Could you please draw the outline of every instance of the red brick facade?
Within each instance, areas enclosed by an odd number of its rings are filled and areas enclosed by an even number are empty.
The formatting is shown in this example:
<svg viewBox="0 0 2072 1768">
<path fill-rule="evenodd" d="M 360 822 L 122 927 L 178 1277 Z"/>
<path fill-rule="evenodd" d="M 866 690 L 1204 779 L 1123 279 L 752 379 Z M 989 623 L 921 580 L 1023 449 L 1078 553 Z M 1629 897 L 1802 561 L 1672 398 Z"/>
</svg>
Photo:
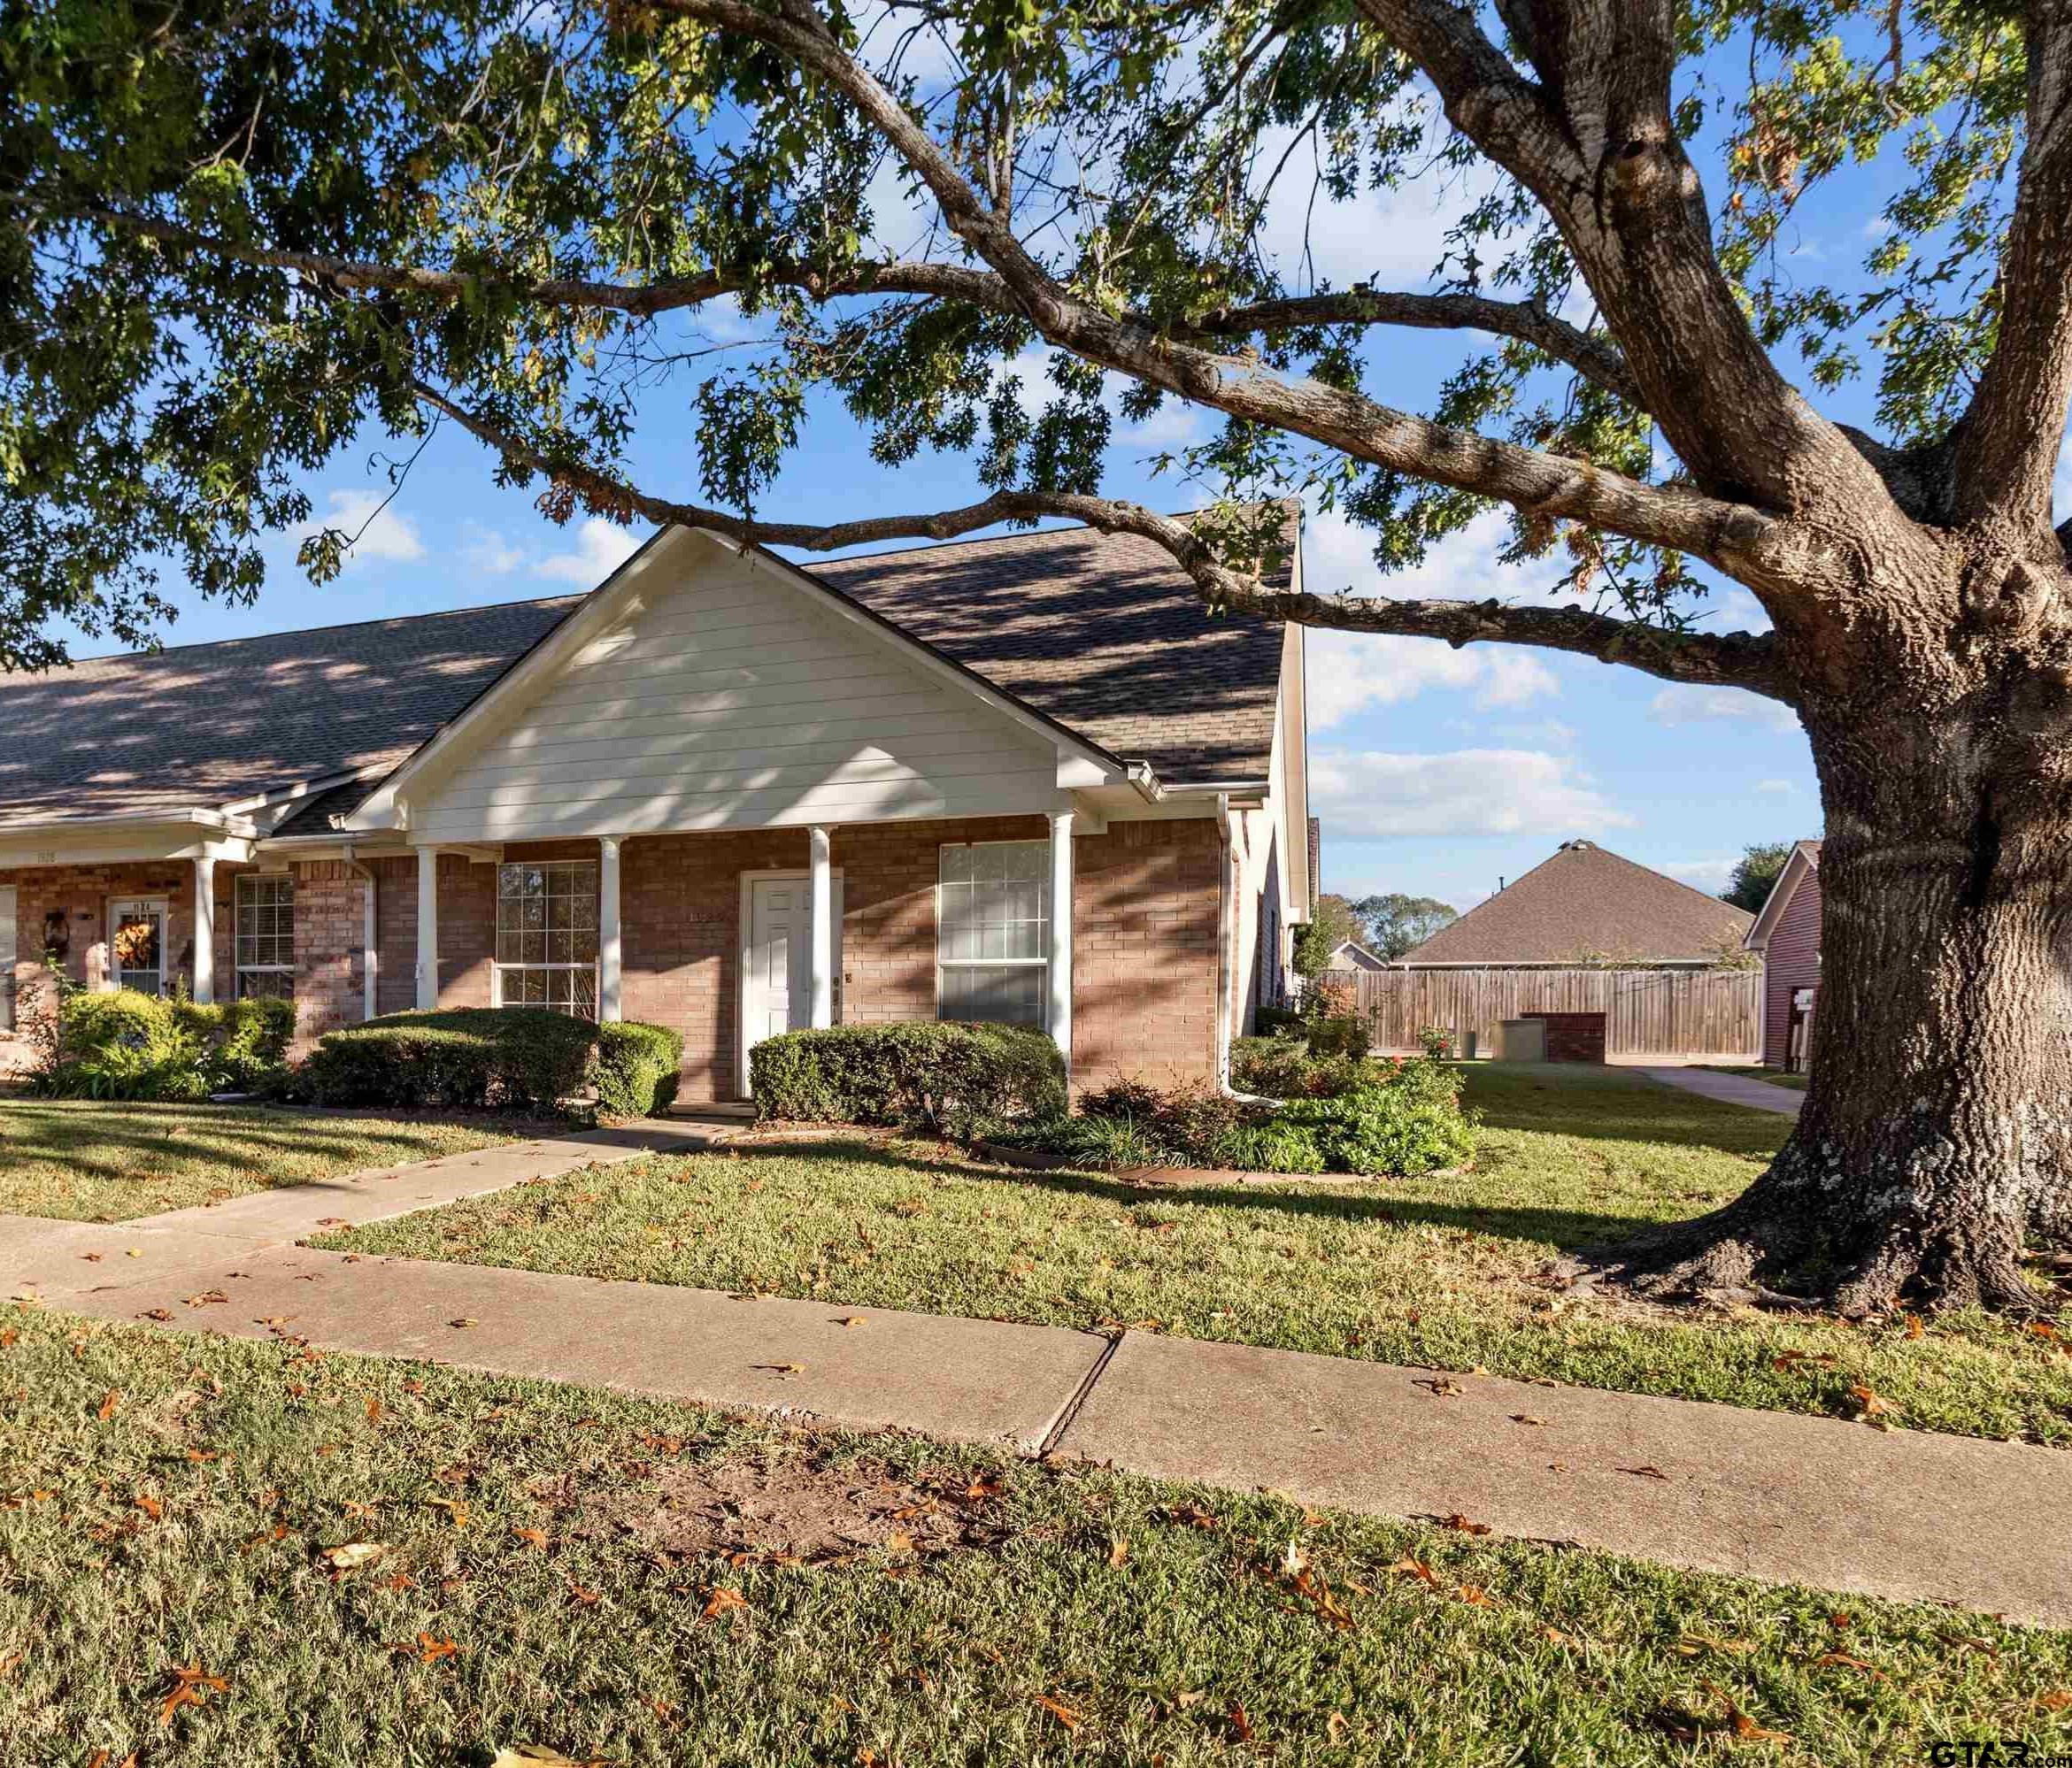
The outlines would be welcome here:
<svg viewBox="0 0 2072 1768">
<path fill-rule="evenodd" d="M 1523 1018 L 1542 1020 L 1545 1025 L 1545 1053 L 1547 1061 L 1560 1063 L 1605 1064 L 1606 1045 L 1606 1016 L 1604 1012 L 1574 1011 L 1537 1011 L 1522 1014 Z"/>
<path fill-rule="evenodd" d="M 1132 1074 L 1161 1082 L 1215 1077 L 1221 838 L 1213 819 L 1116 823 L 1075 842 L 1075 1083 L 1083 1088 Z M 743 872 L 806 869 L 808 836 L 804 829 L 628 838 L 621 853 L 622 1003 L 625 1017 L 669 1025 L 685 1035 L 684 1099 L 711 1101 L 739 1097 L 740 903 Z M 844 1024 L 933 1019 L 936 1013 L 936 900 L 940 847 L 949 842 L 1046 838 L 1041 817 L 844 826 L 832 835 L 843 906 L 836 1016 Z M 368 860 L 364 871 L 337 859 L 294 863 L 297 1047 L 364 1016 L 366 872 L 376 880 L 376 1004 L 383 1014 L 415 1004 L 417 860 L 401 856 Z M 168 974 L 191 973 L 193 866 L 181 862 L 0 871 L 0 882 L 17 885 L 22 1010 L 30 1011 L 47 913 L 62 910 L 70 943 L 66 967 L 88 984 L 104 980 L 105 905 L 110 896 L 158 895 L 168 899 Z M 442 1006 L 488 1005 L 491 999 L 497 867 L 462 853 L 446 853 L 439 860 L 439 997 Z M 241 867 L 216 866 L 216 995 L 234 995 L 235 873 Z M 506 858 L 595 858 L 594 842 L 510 845 Z"/>
</svg>

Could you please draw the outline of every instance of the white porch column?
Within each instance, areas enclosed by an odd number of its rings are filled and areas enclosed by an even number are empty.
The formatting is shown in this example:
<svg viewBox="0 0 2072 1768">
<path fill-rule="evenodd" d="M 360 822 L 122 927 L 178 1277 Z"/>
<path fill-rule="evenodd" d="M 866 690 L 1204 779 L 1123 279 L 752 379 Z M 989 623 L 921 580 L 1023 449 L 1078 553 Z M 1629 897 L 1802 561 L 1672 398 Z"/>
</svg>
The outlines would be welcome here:
<svg viewBox="0 0 2072 1768">
<path fill-rule="evenodd" d="M 1072 1055 L 1075 848 L 1073 811 L 1064 811 L 1050 812 L 1050 949 L 1047 980 L 1047 1019 L 1050 1030 L 1069 1069 Z"/>
<path fill-rule="evenodd" d="M 210 1004 L 213 1002 L 215 900 L 213 888 L 214 858 L 201 857 L 193 860 L 195 895 L 192 998 L 196 1004 Z"/>
<path fill-rule="evenodd" d="M 418 876 L 416 947 L 416 1007 L 421 1011 L 435 1010 L 438 1001 L 437 873 L 439 849 L 434 846 L 418 848 Z"/>
<path fill-rule="evenodd" d="M 827 827 L 816 826 L 810 828 L 810 969 L 811 1027 L 825 1028 L 833 1025 L 834 956 L 832 877 L 830 834 Z"/>
<path fill-rule="evenodd" d="M 602 1022 L 616 1022 L 622 1019 L 622 949 L 620 919 L 620 842 L 617 837 L 600 837 L 598 921 L 599 973 L 598 1017 Z"/>
</svg>

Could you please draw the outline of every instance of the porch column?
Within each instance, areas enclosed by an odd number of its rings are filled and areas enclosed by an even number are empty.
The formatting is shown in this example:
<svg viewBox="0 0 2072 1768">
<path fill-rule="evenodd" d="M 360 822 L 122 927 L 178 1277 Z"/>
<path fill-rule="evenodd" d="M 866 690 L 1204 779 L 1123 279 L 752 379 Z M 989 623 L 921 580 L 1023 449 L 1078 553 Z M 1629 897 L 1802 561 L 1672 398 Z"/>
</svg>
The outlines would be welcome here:
<svg viewBox="0 0 2072 1768">
<path fill-rule="evenodd" d="M 213 1002 L 214 963 L 213 943 L 215 909 L 213 885 L 214 858 L 199 856 L 193 860 L 195 893 L 192 998 L 196 1004 L 207 1005 Z"/>
<path fill-rule="evenodd" d="M 828 828 L 814 826 L 809 831 L 810 870 L 810 1026 L 817 1029 L 833 1025 L 834 959 L 831 844 Z"/>
<path fill-rule="evenodd" d="M 1047 979 L 1047 1019 L 1050 1030 L 1069 1069 L 1072 1055 L 1075 848 L 1073 811 L 1064 811 L 1050 812 L 1050 949 Z"/>
<path fill-rule="evenodd" d="M 616 1022 L 622 1019 L 622 949 L 620 922 L 620 842 L 617 837 L 599 837 L 598 954 L 599 957 L 598 1016 L 601 1022 Z"/>
<path fill-rule="evenodd" d="M 420 847 L 417 849 L 418 874 L 416 945 L 416 1007 L 420 1011 L 436 1010 L 438 1002 L 437 872 L 439 850 L 436 847 Z"/>
</svg>

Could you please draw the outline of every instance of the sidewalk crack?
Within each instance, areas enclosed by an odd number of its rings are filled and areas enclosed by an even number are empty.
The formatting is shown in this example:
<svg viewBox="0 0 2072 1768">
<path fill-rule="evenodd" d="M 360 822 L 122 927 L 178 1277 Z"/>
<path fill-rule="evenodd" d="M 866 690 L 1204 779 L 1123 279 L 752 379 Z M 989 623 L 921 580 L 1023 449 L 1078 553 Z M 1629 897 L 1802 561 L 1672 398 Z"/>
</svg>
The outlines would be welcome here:
<svg viewBox="0 0 2072 1768">
<path fill-rule="evenodd" d="M 1073 1424 L 1105 1372 L 1127 1333 L 1119 1330 L 1107 1339 L 1099 1353 L 1032 1451 L 1032 1458 L 1040 1461 L 1048 1457 Z"/>
</svg>

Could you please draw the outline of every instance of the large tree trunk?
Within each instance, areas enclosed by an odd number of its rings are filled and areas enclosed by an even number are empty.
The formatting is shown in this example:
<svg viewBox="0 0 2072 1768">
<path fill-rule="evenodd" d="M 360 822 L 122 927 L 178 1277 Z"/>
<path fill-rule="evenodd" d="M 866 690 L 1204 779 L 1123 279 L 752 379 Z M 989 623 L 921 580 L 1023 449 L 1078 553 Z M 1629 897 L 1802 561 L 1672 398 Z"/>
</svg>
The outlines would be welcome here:
<svg viewBox="0 0 2072 1768">
<path fill-rule="evenodd" d="M 1714 1213 L 1585 1257 L 1583 1265 L 1647 1293 L 1803 1298 L 1855 1317 L 1898 1308 L 1972 1304 L 2026 1311 L 2042 1299 L 2023 1275 L 2024 1242 L 2060 1239 L 2072 1219 L 2072 990 L 2068 988 L 2068 930 L 2072 927 L 2072 818 L 2065 813 L 2060 779 L 2072 726 L 2039 730 L 2035 709 L 1997 695 L 1994 705 L 1932 719 L 1902 706 L 1854 725 L 1806 717 L 1822 781 L 1828 833 L 1819 870 L 1824 925 L 1811 1083 L 1796 1130 L 1770 1168 L 1740 1199 Z"/>
</svg>

